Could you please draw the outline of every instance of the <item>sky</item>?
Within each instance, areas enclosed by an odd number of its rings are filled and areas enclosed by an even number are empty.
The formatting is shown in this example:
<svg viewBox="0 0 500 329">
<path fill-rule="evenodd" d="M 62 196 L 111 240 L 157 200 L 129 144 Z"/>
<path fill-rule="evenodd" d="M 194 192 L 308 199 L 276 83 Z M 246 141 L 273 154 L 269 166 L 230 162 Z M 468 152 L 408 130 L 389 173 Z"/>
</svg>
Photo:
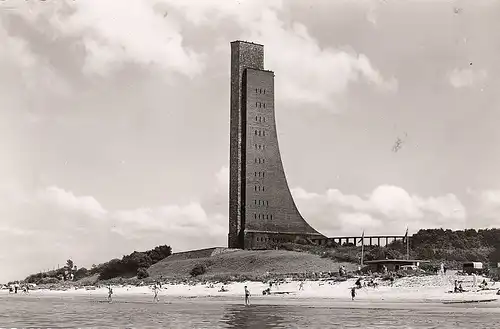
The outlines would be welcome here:
<svg viewBox="0 0 500 329">
<path fill-rule="evenodd" d="M 491 0 L 464 1 L 272 0 L 121 0 L 27 1 L 0 1 L 0 262 L 0 282 L 24 278 L 28 274 L 56 267 L 71 258 L 77 266 L 87 266 L 167 243 L 175 252 L 227 244 L 228 217 L 229 109 L 230 41 L 245 40 L 265 44 L 265 68 L 275 72 L 277 129 L 284 167 L 298 208 L 311 225 L 327 236 L 386 234 L 416 233 L 420 228 L 446 228 L 455 229 L 500 227 L 500 115 L 499 104 L 500 2 Z M 399 139 L 399 150 L 392 150 Z"/>
</svg>

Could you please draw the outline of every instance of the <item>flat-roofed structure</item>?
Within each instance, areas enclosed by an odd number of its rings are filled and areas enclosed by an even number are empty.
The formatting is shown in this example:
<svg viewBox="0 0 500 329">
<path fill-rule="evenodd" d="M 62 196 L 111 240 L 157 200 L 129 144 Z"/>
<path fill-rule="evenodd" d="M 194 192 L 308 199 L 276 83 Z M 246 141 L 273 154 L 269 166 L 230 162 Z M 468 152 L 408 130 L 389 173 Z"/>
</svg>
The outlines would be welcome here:
<svg viewBox="0 0 500 329">
<path fill-rule="evenodd" d="M 364 263 L 374 272 L 382 272 L 385 266 L 386 270 L 392 272 L 400 270 L 402 266 L 414 266 L 419 267 L 421 263 L 426 263 L 429 261 L 421 260 L 414 260 L 392 259 L 382 259 L 384 260 L 379 260 L 365 261 Z"/>
</svg>

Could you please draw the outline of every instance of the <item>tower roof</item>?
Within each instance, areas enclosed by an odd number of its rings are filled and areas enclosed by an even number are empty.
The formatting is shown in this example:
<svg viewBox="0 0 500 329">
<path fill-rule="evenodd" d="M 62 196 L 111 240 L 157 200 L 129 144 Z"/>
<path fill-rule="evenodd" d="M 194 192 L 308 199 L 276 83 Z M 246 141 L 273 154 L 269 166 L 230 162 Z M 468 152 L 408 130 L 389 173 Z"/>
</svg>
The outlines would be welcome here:
<svg viewBox="0 0 500 329">
<path fill-rule="evenodd" d="M 265 45 L 261 44 L 248 41 L 240 40 L 236 40 L 231 42 L 232 43 L 244 43 L 256 45 L 264 47 L 263 46 Z"/>
</svg>

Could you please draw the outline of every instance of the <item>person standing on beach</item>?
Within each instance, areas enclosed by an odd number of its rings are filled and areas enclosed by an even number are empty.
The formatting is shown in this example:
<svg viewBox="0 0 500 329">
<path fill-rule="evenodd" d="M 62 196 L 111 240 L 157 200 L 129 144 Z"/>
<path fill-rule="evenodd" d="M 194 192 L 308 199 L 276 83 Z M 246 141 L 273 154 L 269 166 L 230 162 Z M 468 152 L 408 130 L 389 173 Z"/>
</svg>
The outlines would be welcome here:
<svg viewBox="0 0 500 329">
<path fill-rule="evenodd" d="M 356 295 L 356 287 L 352 287 L 351 290 L 351 295 L 353 301 Z"/>
<path fill-rule="evenodd" d="M 362 281 L 361 277 L 359 278 L 358 278 L 355 284 L 358 289 L 361 289 L 362 285 L 361 284 L 361 279 Z"/>
<path fill-rule="evenodd" d="M 112 297 L 113 291 L 111 286 L 108 286 L 108 302 L 111 303 L 112 303 Z"/>
<path fill-rule="evenodd" d="M 244 286 L 245 296 L 245 305 L 250 305 L 249 300 L 250 295 L 250 291 L 248 290 L 247 286 Z"/>
<path fill-rule="evenodd" d="M 159 293 L 159 287 L 155 284 L 153 288 L 154 295 L 153 302 L 159 302 L 158 291 Z"/>
</svg>

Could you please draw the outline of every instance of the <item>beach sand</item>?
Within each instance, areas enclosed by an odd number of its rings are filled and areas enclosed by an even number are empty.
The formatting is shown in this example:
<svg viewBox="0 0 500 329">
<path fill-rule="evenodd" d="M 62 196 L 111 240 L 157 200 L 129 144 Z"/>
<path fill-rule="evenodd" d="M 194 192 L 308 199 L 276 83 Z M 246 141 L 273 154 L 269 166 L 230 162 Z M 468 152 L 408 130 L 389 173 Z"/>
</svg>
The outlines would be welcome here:
<svg viewBox="0 0 500 329">
<path fill-rule="evenodd" d="M 268 284 L 260 282 L 236 282 L 225 285 L 227 292 L 220 292 L 221 283 L 213 284 L 213 288 L 208 284 L 175 284 L 163 283 L 159 293 L 160 299 L 167 300 L 192 298 L 205 299 L 223 299 L 234 300 L 243 298 L 245 284 L 249 288 L 253 302 L 261 300 L 286 300 L 291 302 L 295 301 L 318 300 L 322 299 L 342 301 L 351 300 L 350 290 L 355 284 L 356 279 L 350 279 L 344 282 L 322 281 L 304 281 L 303 290 L 299 290 L 300 282 L 291 280 L 281 284 L 277 287 L 273 286 L 271 295 L 262 296 L 262 291 L 268 288 Z M 355 301 L 393 303 L 397 302 L 412 303 L 420 303 L 424 302 L 437 303 L 456 301 L 476 301 L 497 299 L 496 291 L 500 288 L 500 284 L 489 282 L 489 287 L 496 290 L 480 290 L 474 291 L 472 287 L 472 276 L 441 275 L 408 277 L 396 279 L 392 287 L 387 281 L 376 281 L 380 284 L 377 288 L 367 287 L 357 289 Z M 29 296 L 48 296 L 87 296 L 93 298 L 107 298 L 108 290 L 105 286 L 94 290 L 78 289 L 58 290 L 38 289 L 30 291 Z M 153 298 L 153 292 L 151 286 L 113 286 L 113 298 L 121 300 L 137 297 Z M 449 293 L 453 288 L 455 279 L 462 281 L 463 288 L 470 291 L 463 293 Z M 477 284 L 481 282 L 484 278 L 477 276 Z M 8 294 L 7 290 L 2 290 L 1 294 Z M 25 295 L 21 292 L 17 294 Z"/>
</svg>

